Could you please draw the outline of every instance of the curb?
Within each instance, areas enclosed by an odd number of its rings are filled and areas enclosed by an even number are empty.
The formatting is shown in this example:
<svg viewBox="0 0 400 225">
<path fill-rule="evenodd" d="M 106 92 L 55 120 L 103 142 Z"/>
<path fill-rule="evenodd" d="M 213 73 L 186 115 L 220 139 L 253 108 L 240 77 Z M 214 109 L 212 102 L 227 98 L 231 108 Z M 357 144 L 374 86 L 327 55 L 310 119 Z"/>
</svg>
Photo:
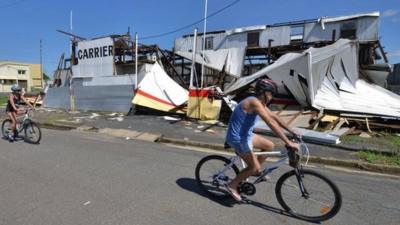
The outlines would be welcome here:
<svg viewBox="0 0 400 225">
<path fill-rule="evenodd" d="M 219 144 L 215 144 L 200 142 L 193 141 L 187 140 L 183 140 L 165 137 L 166 136 L 161 136 L 157 141 L 157 142 L 162 143 L 168 143 L 185 146 L 189 146 L 198 147 L 207 148 L 215 150 L 223 151 L 227 151 L 224 146 L 225 145 Z"/>
<path fill-rule="evenodd" d="M 46 123 L 48 122 L 42 123 L 38 122 L 39 125 L 44 128 L 56 130 L 73 130 L 78 128 L 79 127 L 68 125 L 56 124 L 50 123 Z"/>
<path fill-rule="evenodd" d="M 373 164 L 361 161 L 353 160 L 341 160 L 332 158 L 328 158 L 311 156 L 310 155 L 309 162 L 314 163 L 326 165 L 343 167 L 350 168 L 354 168 L 372 172 L 384 173 L 385 174 L 400 175 L 400 167 L 384 165 Z M 219 151 L 225 151 L 230 152 L 225 148 L 223 144 L 217 144 L 200 142 L 170 138 L 160 135 L 160 137 L 155 140 L 155 142 L 162 143 L 168 143 L 183 146 L 191 146 L 195 147 L 206 148 Z M 79 128 L 77 126 L 48 123 L 39 123 L 40 126 L 44 128 L 58 130 L 73 130 Z M 98 132 L 98 130 L 82 130 L 88 132 Z"/>
<path fill-rule="evenodd" d="M 380 173 L 396 175 L 400 175 L 400 167 L 384 165 L 373 164 L 361 161 L 353 160 L 341 160 L 332 158 L 328 158 L 311 156 L 310 155 L 309 162 L 314 163 L 326 165 L 343 167 L 350 168 L 354 168 L 363 170 L 371 172 L 376 172 Z M 173 138 L 162 137 L 156 142 L 174 144 L 184 146 L 191 146 L 196 147 L 207 148 L 219 151 L 225 151 L 229 152 L 229 150 L 226 150 L 222 144 L 214 144 L 184 140 L 175 139 Z"/>
<path fill-rule="evenodd" d="M 51 123 L 47 122 L 34 121 L 36 123 L 41 127 L 44 128 L 56 130 L 71 130 L 79 128 L 76 126 L 60 124 Z M 0 124 L 6 119 L 0 118 Z"/>
</svg>

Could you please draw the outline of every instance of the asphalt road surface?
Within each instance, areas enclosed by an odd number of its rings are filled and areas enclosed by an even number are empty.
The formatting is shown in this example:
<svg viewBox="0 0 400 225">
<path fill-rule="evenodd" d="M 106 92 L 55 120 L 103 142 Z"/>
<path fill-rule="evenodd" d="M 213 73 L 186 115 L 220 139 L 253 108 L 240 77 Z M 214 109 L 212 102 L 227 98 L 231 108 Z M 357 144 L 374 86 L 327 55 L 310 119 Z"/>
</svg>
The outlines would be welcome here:
<svg viewBox="0 0 400 225">
<path fill-rule="evenodd" d="M 247 225 L 260 224 L 309 224 L 284 214 L 276 200 L 274 192 L 275 183 L 280 174 L 290 168 L 284 167 L 275 173 L 271 181 L 257 186 L 257 194 L 250 197 L 252 204 L 236 204 L 232 201 L 216 201 L 208 198 L 195 186 L 194 169 L 198 161 L 208 153 L 178 148 L 152 143 L 114 138 L 105 135 L 67 131 L 45 130 L 41 145 L 31 145 L 23 142 L 9 143 L 5 140 L 0 140 L 0 224 L 9 225 L 35 224 L 40 225 L 69 224 L 73 225 L 130 224 L 145 225 L 168 224 L 178 225 L 195 224 L 203 225 L 232 224 L 243 224 Z M 315 168 L 331 178 L 337 183 L 343 194 L 343 206 L 338 215 L 324 224 L 356 225 L 377 224 L 400 225 L 400 178 L 388 177 L 323 168 Z"/>
</svg>

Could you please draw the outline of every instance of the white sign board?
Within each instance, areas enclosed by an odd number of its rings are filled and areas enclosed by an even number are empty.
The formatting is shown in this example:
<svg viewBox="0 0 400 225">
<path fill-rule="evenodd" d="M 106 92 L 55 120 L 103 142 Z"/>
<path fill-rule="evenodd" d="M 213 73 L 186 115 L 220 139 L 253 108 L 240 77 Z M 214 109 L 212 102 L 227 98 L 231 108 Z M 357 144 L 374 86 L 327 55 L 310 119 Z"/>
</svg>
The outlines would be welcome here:
<svg viewBox="0 0 400 225">
<path fill-rule="evenodd" d="M 104 38 L 78 42 L 76 56 L 78 60 L 78 64 L 73 67 L 73 77 L 96 77 L 113 76 L 113 40 L 109 37 Z"/>
</svg>

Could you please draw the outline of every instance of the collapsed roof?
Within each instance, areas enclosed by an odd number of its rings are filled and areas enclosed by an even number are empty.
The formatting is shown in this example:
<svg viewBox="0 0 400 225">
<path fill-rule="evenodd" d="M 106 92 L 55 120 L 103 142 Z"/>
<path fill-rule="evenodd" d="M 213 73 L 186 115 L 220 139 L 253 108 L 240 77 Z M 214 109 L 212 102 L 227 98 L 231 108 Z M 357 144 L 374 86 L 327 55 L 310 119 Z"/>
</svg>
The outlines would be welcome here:
<svg viewBox="0 0 400 225">
<path fill-rule="evenodd" d="M 251 83 L 260 77 L 267 76 L 279 84 L 279 92 L 285 92 L 286 87 L 302 106 L 311 106 L 320 110 L 329 110 L 376 115 L 386 117 L 391 117 L 400 118 L 400 96 L 376 85 L 368 83 L 360 78 L 358 68 L 358 46 L 356 42 L 345 39 L 341 39 L 333 44 L 322 48 L 310 48 L 302 53 L 288 53 L 279 58 L 276 62 L 253 74 L 247 77 L 243 77 L 239 79 L 225 91 L 225 95 L 231 93 Z"/>
</svg>

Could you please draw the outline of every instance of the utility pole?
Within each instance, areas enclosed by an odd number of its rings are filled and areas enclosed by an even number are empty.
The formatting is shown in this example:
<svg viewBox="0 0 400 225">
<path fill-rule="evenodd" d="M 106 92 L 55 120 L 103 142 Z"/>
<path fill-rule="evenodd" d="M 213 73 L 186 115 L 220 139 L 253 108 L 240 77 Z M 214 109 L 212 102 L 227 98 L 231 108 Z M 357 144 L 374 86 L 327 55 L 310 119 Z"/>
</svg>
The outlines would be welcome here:
<svg viewBox="0 0 400 225">
<path fill-rule="evenodd" d="M 135 92 L 134 90 L 135 96 L 138 88 L 138 34 L 136 31 L 135 36 Z"/>
<path fill-rule="evenodd" d="M 43 79 L 44 79 L 43 75 L 43 71 L 42 58 L 42 41 L 40 38 L 40 74 L 41 84 L 41 88 L 45 88 L 43 86 Z"/>
<path fill-rule="evenodd" d="M 205 61 L 204 54 L 206 40 L 206 36 L 207 20 L 207 14 L 208 4 L 208 0 L 205 0 L 204 20 L 203 34 L 203 38 L 202 45 L 203 43 L 202 50 L 202 59 L 201 76 L 201 83 L 200 87 L 203 88 L 204 78 L 204 59 Z"/>
<path fill-rule="evenodd" d="M 194 76 L 196 72 L 195 69 L 196 55 L 197 33 L 197 28 L 194 29 L 193 41 L 192 56 L 192 60 L 191 69 L 190 78 L 189 89 L 192 88 L 193 88 L 193 82 Z M 197 75 L 196 77 L 196 82 L 197 80 Z M 199 88 L 198 85 L 197 88 Z"/>
</svg>

